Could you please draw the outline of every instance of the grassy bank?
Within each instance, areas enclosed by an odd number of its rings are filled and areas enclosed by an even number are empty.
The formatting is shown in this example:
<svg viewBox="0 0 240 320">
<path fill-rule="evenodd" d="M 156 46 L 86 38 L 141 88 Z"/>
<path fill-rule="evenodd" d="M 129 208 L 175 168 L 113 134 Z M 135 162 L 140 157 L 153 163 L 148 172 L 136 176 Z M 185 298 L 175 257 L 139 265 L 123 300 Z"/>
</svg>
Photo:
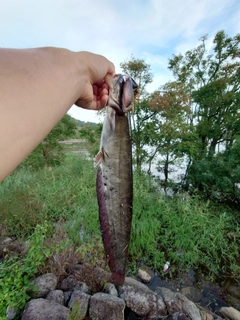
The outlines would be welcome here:
<svg viewBox="0 0 240 320">
<path fill-rule="evenodd" d="M 79 261 L 89 261 L 95 264 L 106 265 L 100 234 L 95 186 L 96 169 L 93 168 L 92 162 L 78 156 L 68 155 L 65 164 L 55 168 L 32 171 L 26 168 L 20 168 L 0 185 L 0 231 L 3 236 L 15 236 L 24 240 L 38 232 L 40 227 L 44 225 L 46 239 L 44 243 L 37 240 L 34 246 L 43 253 L 41 259 L 36 257 L 36 264 L 40 271 L 54 271 L 63 272 L 67 261 L 73 264 Z M 186 194 L 181 194 L 172 199 L 167 198 L 157 189 L 154 181 L 150 177 L 134 173 L 134 209 L 128 269 L 134 272 L 138 263 L 143 260 L 146 264 L 161 272 L 164 264 L 167 260 L 171 263 L 172 271 L 186 270 L 190 267 L 203 269 L 205 274 L 213 279 L 220 274 L 229 275 L 239 279 L 240 272 L 239 263 L 240 230 L 239 223 L 239 214 L 231 210 Z M 55 262 L 49 258 L 56 252 L 61 252 L 61 261 Z M 25 263 L 30 263 L 33 271 L 37 271 L 33 254 Z M 4 282 L 4 274 L 0 275 L 0 285 L 6 286 Z M 21 270 L 25 271 L 29 266 L 24 264 Z M 57 221 L 60 227 L 56 230 Z"/>
<path fill-rule="evenodd" d="M 196 267 L 204 265 L 212 275 L 222 272 L 232 273 L 236 276 L 240 232 L 237 213 L 232 211 L 228 208 L 206 201 L 202 201 L 197 197 L 190 197 L 186 194 L 181 194 L 172 199 L 167 198 L 157 191 L 153 181 L 147 176 L 134 174 L 134 202 L 133 223 L 130 250 L 130 267 L 133 268 L 139 261 L 144 260 L 147 264 L 151 264 L 156 270 L 161 270 L 162 266 L 167 259 L 174 265 L 181 268 Z M 97 204 L 95 186 L 96 169 L 92 167 L 92 162 L 73 155 L 67 157 L 65 165 L 50 169 L 42 169 L 38 171 L 31 171 L 25 168 L 21 168 L 3 182 L 0 186 L 0 208 L 1 234 L 12 235 L 25 238 L 32 233 L 37 224 L 43 225 L 46 221 L 51 225 L 60 220 L 64 222 L 69 238 L 77 245 L 87 242 L 91 242 L 93 238 L 100 238 Z"/>
</svg>

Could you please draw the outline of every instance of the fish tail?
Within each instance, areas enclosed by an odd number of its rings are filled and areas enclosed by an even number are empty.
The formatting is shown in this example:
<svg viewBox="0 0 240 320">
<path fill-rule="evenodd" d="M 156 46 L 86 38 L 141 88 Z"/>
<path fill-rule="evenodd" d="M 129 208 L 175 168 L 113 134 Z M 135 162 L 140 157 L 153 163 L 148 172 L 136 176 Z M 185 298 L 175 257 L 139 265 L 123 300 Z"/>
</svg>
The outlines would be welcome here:
<svg viewBox="0 0 240 320">
<path fill-rule="evenodd" d="M 111 282 L 116 284 L 119 285 L 123 285 L 123 284 L 125 280 L 125 272 L 122 270 L 117 270 L 113 272 L 112 272 L 110 280 Z"/>
</svg>

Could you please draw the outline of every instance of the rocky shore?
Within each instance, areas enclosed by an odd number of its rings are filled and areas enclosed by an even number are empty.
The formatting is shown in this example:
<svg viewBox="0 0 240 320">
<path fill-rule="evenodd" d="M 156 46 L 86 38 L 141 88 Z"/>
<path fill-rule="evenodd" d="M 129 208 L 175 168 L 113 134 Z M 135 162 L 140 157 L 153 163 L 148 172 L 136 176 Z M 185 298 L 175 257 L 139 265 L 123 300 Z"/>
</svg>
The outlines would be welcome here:
<svg viewBox="0 0 240 320">
<path fill-rule="evenodd" d="M 158 287 L 155 293 L 144 284 L 128 276 L 122 286 L 117 287 L 108 281 L 110 274 L 100 268 L 93 268 L 90 264 L 74 265 L 69 275 L 59 282 L 55 274 L 51 273 L 42 275 L 34 279 L 33 282 L 37 290 L 27 293 L 31 296 L 31 300 L 25 306 L 21 319 L 26 320 L 72 320 L 76 319 L 109 320 L 159 319 L 178 320 L 199 320 L 230 319 L 235 320 L 239 319 L 240 313 L 233 308 L 223 308 L 222 313 L 223 317 L 216 315 L 192 302 L 179 292 L 175 292 L 163 287 Z M 18 310 L 7 309 L 7 319 L 13 319 L 17 316 Z"/>
</svg>

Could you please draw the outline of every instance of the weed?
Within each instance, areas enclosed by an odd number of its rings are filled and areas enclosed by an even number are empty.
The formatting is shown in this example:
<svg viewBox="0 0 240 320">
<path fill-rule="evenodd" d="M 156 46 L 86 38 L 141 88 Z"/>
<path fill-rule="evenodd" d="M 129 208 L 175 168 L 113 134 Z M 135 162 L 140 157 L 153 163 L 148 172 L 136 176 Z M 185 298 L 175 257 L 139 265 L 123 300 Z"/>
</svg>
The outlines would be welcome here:
<svg viewBox="0 0 240 320">
<path fill-rule="evenodd" d="M 29 298 L 27 291 L 30 289 L 34 289 L 32 283 L 30 279 L 37 273 L 38 267 L 44 264 L 46 260 L 51 254 L 50 250 L 45 247 L 43 243 L 46 237 L 48 230 L 47 224 L 43 226 L 37 225 L 36 229 L 32 235 L 29 239 L 29 249 L 25 256 L 20 259 L 17 255 L 10 257 L 5 257 L 4 262 L 0 264 L 0 316 L 5 316 L 7 306 L 13 307 L 17 307 L 17 309 L 23 308 Z"/>
</svg>

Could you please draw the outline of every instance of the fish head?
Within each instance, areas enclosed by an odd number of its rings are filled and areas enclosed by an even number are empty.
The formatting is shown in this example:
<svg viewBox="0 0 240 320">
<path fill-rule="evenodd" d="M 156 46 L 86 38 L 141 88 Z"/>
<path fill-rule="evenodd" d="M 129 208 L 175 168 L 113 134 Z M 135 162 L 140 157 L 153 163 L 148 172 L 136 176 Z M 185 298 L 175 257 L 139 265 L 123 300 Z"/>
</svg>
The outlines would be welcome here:
<svg viewBox="0 0 240 320">
<path fill-rule="evenodd" d="M 118 74 L 113 77 L 112 82 L 110 88 L 108 106 L 109 106 L 115 110 L 118 115 L 123 115 L 131 110 L 131 105 L 134 99 L 135 93 L 137 89 L 137 85 L 135 81 L 129 76 L 127 75 Z"/>
</svg>

